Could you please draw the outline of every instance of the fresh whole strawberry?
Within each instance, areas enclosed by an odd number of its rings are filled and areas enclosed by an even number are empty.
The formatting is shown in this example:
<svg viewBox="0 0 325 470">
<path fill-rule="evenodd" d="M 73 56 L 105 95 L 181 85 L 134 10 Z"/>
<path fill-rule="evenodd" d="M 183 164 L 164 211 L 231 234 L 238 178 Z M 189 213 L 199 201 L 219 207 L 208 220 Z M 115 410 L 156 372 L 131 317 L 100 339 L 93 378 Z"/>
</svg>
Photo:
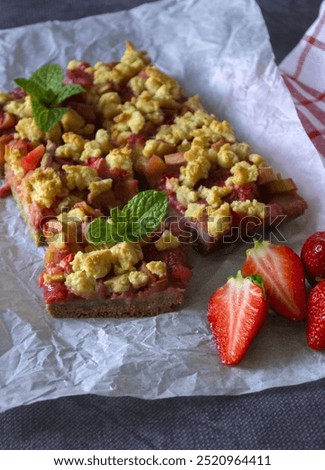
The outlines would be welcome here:
<svg viewBox="0 0 325 470">
<path fill-rule="evenodd" d="M 279 314 L 291 320 L 304 320 L 306 313 L 306 298 L 305 275 L 303 265 L 298 255 L 289 247 L 285 245 L 275 245 L 265 241 L 261 242 L 255 241 L 254 248 L 247 250 L 247 258 L 242 270 L 244 276 L 255 274 L 259 274 L 263 277 L 265 285 L 265 291 L 271 308 Z"/>
<path fill-rule="evenodd" d="M 325 280 L 322 280 L 312 289 L 309 295 L 307 305 L 306 334 L 307 339 L 307 343 L 310 348 L 318 350 L 325 349 Z"/>
<path fill-rule="evenodd" d="M 312 235 L 307 239 L 303 245 L 301 253 L 301 257 L 305 270 L 308 281 L 313 286 L 322 279 L 325 279 L 325 231 L 321 232 L 317 232 Z"/>
<path fill-rule="evenodd" d="M 250 345 L 262 326 L 267 316 L 267 302 L 265 296 L 263 285 L 263 279 L 259 276 L 251 276 L 244 278 L 239 270 L 236 277 L 230 277 L 225 285 L 216 290 L 211 297 L 208 304 L 208 320 L 218 348 L 221 362 L 228 365 L 234 365 L 239 363 L 243 358 L 248 350 Z"/>
</svg>

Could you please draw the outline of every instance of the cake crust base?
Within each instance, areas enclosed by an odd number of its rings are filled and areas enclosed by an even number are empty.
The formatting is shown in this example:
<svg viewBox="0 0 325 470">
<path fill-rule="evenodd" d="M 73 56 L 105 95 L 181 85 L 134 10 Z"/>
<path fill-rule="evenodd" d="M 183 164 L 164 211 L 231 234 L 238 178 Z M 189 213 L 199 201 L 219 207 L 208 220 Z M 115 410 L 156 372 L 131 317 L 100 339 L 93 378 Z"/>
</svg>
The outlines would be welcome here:
<svg viewBox="0 0 325 470">
<path fill-rule="evenodd" d="M 169 287 L 161 292 L 157 292 L 141 296 L 137 295 L 133 297 L 120 299 L 86 300 L 74 300 L 66 302 L 52 303 L 46 305 L 48 311 L 54 318 L 99 318 L 97 317 L 110 318 L 146 317 L 173 311 L 183 302 L 184 296 L 184 288 Z"/>
</svg>

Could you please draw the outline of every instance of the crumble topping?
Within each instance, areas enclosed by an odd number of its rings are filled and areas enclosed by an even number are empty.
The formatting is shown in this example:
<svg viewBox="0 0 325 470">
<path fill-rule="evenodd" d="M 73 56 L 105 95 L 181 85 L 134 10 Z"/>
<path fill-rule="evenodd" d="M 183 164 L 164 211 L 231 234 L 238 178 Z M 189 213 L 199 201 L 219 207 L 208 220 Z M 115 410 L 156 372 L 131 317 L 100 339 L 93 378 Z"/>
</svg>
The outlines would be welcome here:
<svg viewBox="0 0 325 470">
<path fill-rule="evenodd" d="M 107 130 L 103 129 L 99 129 L 96 133 L 94 140 L 89 141 L 84 144 L 80 159 L 83 162 L 87 162 L 91 158 L 99 157 L 107 154 L 111 149 L 110 135 Z"/>
<path fill-rule="evenodd" d="M 233 201 L 231 204 L 231 208 L 234 212 L 247 215 L 256 216 L 262 219 L 266 217 L 267 213 L 266 212 L 266 207 L 264 203 L 259 202 L 255 199 L 251 200 L 241 201 Z"/>
<path fill-rule="evenodd" d="M 128 274 L 128 278 L 132 286 L 137 289 L 142 287 L 146 286 L 149 280 L 149 278 L 147 274 L 143 272 L 139 271 L 133 271 Z"/>
<path fill-rule="evenodd" d="M 209 234 L 218 238 L 224 233 L 228 231 L 231 225 L 231 218 L 230 207 L 229 203 L 223 203 L 219 208 L 215 209 L 209 206 L 207 207 L 208 219 L 208 232 Z"/>
<path fill-rule="evenodd" d="M 28 139 L 32 142 L 37 142 L 41 141 L 44 136 L 42 132 L 38 127 L 33 117 L 24 117 L 18 121 L 17 126 L 16 124 L 16 129 L 22 139 Z"/>
<path fill-rule="evenodd" d="M 91 297 L 96 291 L 96 279 L 93 277 L 87 275 L 85 271 L 78 271 L 67 275 L 65 282 L 66 286 L 71 289 L 72 292 L 82 297 L 87 298 Z"/>
<path fill-rule="evenodd" d="M 48 168 L 44 169 L 38 168 L 34 172 L 27 176 L 23 183 L 25 189 L 31 202 L 36 202 L 45 207 L 50 208 L 53 204 L 57 196 L 60 196 L 62 193 L 64 188 L 60 177 L 57 173 L 53 168 Z"/>
<path fill-rule="evenodd" d="M 94 168 L 88 167 L 81 165 L 63 165 L 62 168 L 66 174 L 66 179 L 67 187 L 71 190 L 75 189 L 82 190 L 87 188 L 93 182 L 99 180 L 97 172 Z"/>
<path fill-rule="evenodd" d="M 244 184 L 253 182 L 257 181 L 259 175 L 257 166 L 254 164 L 250 164 L 244 160 L 243 162 L 239 162 L 234 165 L 230 170 L 230 171 L 233 176 L 228 178 L 225 182 L 227 186 L 236 185 L 240 186 Z"/>
<path fill-rule="evenodd" d="M 21 118 L 28 118 L 32 117 L 32 111 L 31 98 L 28 94 L 26 97 L 16 100 L 9 94 L 1 93 L 1 104 L 4 104 L 4 110 Z"/>
<path fill-rule="evenodd" d="M 166 276 L 167 274 L 167 266 L 165 262 L 159 261 L 152 261 L 148 263 L 146 263 L 146 267 L 151 273 L 156 275 L 161 278 Z"/>
<path fill-rule="evenodd" d="M 194 219 L 200 219 L 203 215 L 205 213 L 205 209 L 206 209 L 205 205 L 196 203 L 189 203 L 185 212 L 185 217 L 193 218 Z"/>
<path fill-rule="evenodd" d="M 106 288 L 109 293 L 122 293 L 126 292 L 130 289 L 131 285 L 129 278 L 129 274 L 125 273 L 117 276 L 115 276 L 105 281 L 104 282 Z"/>
<path fill-rule="evenodd" d="M 62 139 L 64 144 L 56 148 L 55 152 L 55 156 L 62 158 L 70 158 L 74 160 L 79 161 L 82 152 L 86 143 L 85 139 L 81 136 L 73 132 L 67 132 L 62 135 Z"/>
<path fill-rule="evenodd" d="M 133 163 L 131 157 L 131 150 L 129 146 L 124 146 L 124 147 L 111 150 L 106 157 L 106 161 L 108 165 L 111 169 L 125 170 L 129 173 L 133 173 Z"/>
<path fill-rule="evenodd" d="M 160 238 L 155 242 L 155 247 L 156 247 L 158 251 L 162 251 L 172 249 L 179 247 L 180 243 L 177 237 L 172 234 L 170 230 L 165 230 L 162 234 Z"/>
<path fill-rule="evenodd" d="M 97 279 L 104 277 L 108 274 L 110 270 L 113 257 L 111 251 L 108 249 L 103 250 L 93 251 L 89 253 L 84 253 L 80 251 L 76 254 L 73 261 L 71 265 L 74 272 L 81 271 L 85 271 L 88 276 Z"/>
</svg>

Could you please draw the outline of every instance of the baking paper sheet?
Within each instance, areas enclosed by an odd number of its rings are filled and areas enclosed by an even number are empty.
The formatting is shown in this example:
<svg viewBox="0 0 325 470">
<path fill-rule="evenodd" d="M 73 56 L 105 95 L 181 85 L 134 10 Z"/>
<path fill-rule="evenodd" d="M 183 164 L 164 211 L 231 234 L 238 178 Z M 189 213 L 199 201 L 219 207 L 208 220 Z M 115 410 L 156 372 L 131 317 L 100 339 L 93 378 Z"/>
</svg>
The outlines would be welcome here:
<svg viewBox="0 0 325 470">
<path fill-rule="evenodd" d="M 227 276 L 236 272 L 244 260 L 246 245 L 227 255 L 193 256 L 194 276 L 188 291 L 184 307 L 178 312 L 145 319 L 79 320 L 56 320 L 49 317 L 43 306 L 41 290 L 37 288 L 38 275 L 42 267 L 43 248 L 35 248 L 12 199 L 0 200 L 0 237 L 1 263 L 0 286 L 0 410 L 54 397 L 89 393 L 108 396 L 132 396 L 152 399 L 185 395 L 206 395 L 239 394 L 314 380 L 325 376 L 325 354 L 312 351 L 306 347 L 304 325 L 292 323 L 272 314 L 241 364 L 232 368 L 221 365 L 206 319 L 206 304 L 213 290 L 225 282 Z M 291 99 L 275 65 L 266 29 L 259 9 L 253 0 L 177 0 L 163 0 L 126 11 L 67 22 L 57 21 L 0 31 L 0 85 L 3 90 L 11 89 L 15 76 L 28 76 L 38 67 L 50 61 L 64 65 L 73 58 L 94 62 L 118 59 L 123 52 L 125 39 L 129 39 L 139 48 L 148 50 L 155 64 L 180 80 L 187 94 L 200 94 L 203 103 L 209 111 L 232 122 L 239 138 L 250 143 L 256 152 L 260 152 L 284 175 L 293 177 L 310 206 L 306 214 L 282 229 L 283 234 L 293 248 L 299 251 L 305 237 L 316 230 L 325 228 L 325 174 L 320 159 L 301 126 Z"/>
</svg>

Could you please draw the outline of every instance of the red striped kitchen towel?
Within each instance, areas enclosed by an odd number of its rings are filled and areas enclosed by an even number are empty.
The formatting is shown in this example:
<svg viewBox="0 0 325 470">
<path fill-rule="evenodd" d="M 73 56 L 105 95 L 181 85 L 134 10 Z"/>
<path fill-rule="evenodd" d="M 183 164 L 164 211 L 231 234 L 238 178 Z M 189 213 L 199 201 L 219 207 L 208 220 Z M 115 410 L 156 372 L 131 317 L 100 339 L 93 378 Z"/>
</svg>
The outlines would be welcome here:
<svg viewBox="0 0 325 470">
<path fill-rule="evenodd" d="M 325 166 L 325 1 L 323 1 L 320 10 L 318 18 L 307 31 L 302 39 L 289 55 L 283 60 L 279 67 L 288 88 L 292 95 L 298 114 L 307 133 L 320 154 Z"/>
</svg>

